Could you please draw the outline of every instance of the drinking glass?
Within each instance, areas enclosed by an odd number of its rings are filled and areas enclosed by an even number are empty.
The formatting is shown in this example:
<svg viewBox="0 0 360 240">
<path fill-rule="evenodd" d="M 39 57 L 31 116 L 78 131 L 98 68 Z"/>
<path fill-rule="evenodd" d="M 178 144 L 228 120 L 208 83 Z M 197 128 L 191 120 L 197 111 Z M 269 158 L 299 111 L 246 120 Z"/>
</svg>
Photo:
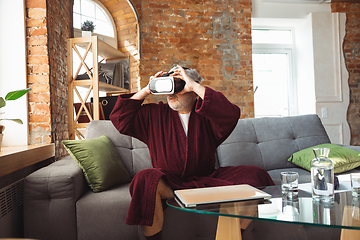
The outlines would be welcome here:
<svg viewBox="0 0 360 240">
<path fill-rule="evenodd" d="M 351 182 L 351 186 L 352 196 L 355 197 L 359 197 L 360 195 L 360 173 L 352 173 L 350 174 Z"/>
<path fill-rule="evenodd" d="M 282 194 L 290 198 L 294 197 L 298 195 L 298 180 L 299 176 L 297 172 L 281 172 L 281 184 Z"/>
</svg>

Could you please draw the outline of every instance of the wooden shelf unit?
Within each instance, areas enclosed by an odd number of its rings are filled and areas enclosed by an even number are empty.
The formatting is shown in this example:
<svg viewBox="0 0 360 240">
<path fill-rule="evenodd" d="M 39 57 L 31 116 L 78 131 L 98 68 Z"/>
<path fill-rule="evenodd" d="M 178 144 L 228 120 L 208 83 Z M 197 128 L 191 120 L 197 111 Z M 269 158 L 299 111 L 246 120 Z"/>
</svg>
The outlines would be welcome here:
<svg viewBox="0 0 360 240">
<path fill-rule="evenodd" d="M 68 110 L 69 132 L 69 139 L 75 139 L 76 135 L 80 139 L 84 139 L 83 129 L 86 128 L 87 123 L 77 123 L 80 113 L 84 110 L 90 120 L 99 120 L 100 116 L 99 107 L 94 107 L 99 105 L 99 91 L 105 92 L 110 95 L 128 92 L 128 90 L 123 88 L 112 85 L 99 81 L 99 74 L 98 59 L 99 55 L 103 60 L 126 59 L 128 56 L 104 42 L 100 40 L 97 36 L 89 36 L 91 37 L 70 38 L 67 42 L 67 57 L 68 73 Z M 74 91 L 80 100 L 81 106 L 76 116 L 74 116 Z M 84 67 L 89 77 L 89 80 L 75 80 L 79 74 L 81 67 Z M 93 94 L 93 107 L 92 111 L 93 115 L 91 115 L 89 110 L 85 104 L 92 90 Z M 92 70 L 88 67 L 85 60 L 88 54 L 92 54 L 93 67 Z M 80 87 L 88 89 L 88 92 L 83 100 L 76 87 Z M 74 71 L 73 61 L 74 57 L 78 57 L 80 61 L 78 68 Z M 82 56 L 77 49 L 81 48 L 86 50 Z"/>
</svg>

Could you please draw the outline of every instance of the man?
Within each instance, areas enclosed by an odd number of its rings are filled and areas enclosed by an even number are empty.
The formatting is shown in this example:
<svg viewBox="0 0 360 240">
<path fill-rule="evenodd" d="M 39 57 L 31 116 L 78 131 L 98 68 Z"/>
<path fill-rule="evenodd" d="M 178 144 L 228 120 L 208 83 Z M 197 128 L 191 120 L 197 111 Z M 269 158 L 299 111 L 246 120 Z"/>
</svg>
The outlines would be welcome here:
<svg viewBox="0 0 360 240">
<path fill-rule="evenodd" d="M 253 166 L 223 167 L 215 169 L 215 155 L 216 149 L 230 134 L 235 127 L 240 117 L 240 109 L 235 105 L 229 102 L 223 94 L 201 84 L 202 79 L 195 69 L 184 70 L 181 66 L 177 66 L 172 76 L 181 79 L 186 82 L 184 88 L 181 92 L 167 96 L 168 103 L 148 104 L 142 105 L 144 99 L 150 94 L 149 85 L 134 94 L 125 94 L 120 96 L 110 116 L 112 122 L 119 132 L 135 137 L 147 144 L 149 149 L 153 168 L 143 170 L 137 173 L 130 184 L 131 202 L 126 220 L 127 224 L 142 225 L 146 239 L 161 239 L 161 232 L 164 219 L 162 204 L 162 199 L 173 197 L 173 190 L 180 189 L 203 187 L 220 186 L 246 183 L 255 186 L 274 185 L 266 170 Z M 150 80 L 163 75 L 162 70 L 150 78 Z"/>
</svg>

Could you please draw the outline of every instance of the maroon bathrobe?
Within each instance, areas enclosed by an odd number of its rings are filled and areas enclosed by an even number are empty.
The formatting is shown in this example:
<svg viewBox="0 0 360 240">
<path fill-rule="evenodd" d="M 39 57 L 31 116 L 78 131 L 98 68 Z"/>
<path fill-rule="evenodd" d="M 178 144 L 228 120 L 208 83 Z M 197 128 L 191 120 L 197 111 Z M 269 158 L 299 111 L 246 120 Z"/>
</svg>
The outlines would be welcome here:
<svg viewBox="0 0 360 240">
<path fill-rule="evenodd" d="M 171 109 L 166 103 L 150 104 L 141 105 L 144 101 L 129 99 L 133 94 L 121 94 L 110 116 L 112 122 L 119 132 L 136 138 L 148 145 L 153 168 L 143 170 L 137 173 L 130 184 L 130 193 L 132 197 L 126 220 L 126 224 L 151 226 L 153 222 L 157 184 L 161 177 L 169 184 L 172 189 L 180 189 L 230 185 L 247 183 L 253 186 L 260 186 L 273 185 L 272 180 L 265 170 L 258 167 L 252 166 L 222 167 L 215 169 L 215 156 L 216 148 L 228 137 L 235 127 L 240 116 L 240 108 L 228 101 L 223 94 L 206 87 L 204 100 L 198 99 L 190 115 L 187 137 L 177 112 Z"/>
</svg>

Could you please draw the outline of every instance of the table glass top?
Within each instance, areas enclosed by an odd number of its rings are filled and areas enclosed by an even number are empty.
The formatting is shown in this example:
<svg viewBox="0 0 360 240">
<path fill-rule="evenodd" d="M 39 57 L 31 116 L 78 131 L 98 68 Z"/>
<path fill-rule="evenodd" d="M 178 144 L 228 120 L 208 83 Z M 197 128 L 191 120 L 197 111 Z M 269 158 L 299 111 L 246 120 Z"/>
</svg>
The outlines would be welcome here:
<svg viewBox="0 0 360 240">
<path fill-rule="evenodd" d="M 360 199 L 352 197 L 351 191 L 345 192 L 335 193 L 334 202 L 317 202 L 312 200 L 311 193 L 305 191 L 299 190 L 299 197 L 292 200 L 282 195 L 280 186 L 271 186 L 260 190 L 272 194 L 272 198 L 267 200 L 255 200 L 217 204 L 211 204 L 194 207 L 183 207 L 173 198 L 167 200 L 167 206 L 184 211 L 195 212 L 203 214 L 208 214 L 251 219 L 259 219 L 267 221 L 283 221 L 297 224 L 312 225 L 316 225 L 324 227 L 331 227 L 351 229 L 356 229 L 360 230 Z"/>
</svg>

